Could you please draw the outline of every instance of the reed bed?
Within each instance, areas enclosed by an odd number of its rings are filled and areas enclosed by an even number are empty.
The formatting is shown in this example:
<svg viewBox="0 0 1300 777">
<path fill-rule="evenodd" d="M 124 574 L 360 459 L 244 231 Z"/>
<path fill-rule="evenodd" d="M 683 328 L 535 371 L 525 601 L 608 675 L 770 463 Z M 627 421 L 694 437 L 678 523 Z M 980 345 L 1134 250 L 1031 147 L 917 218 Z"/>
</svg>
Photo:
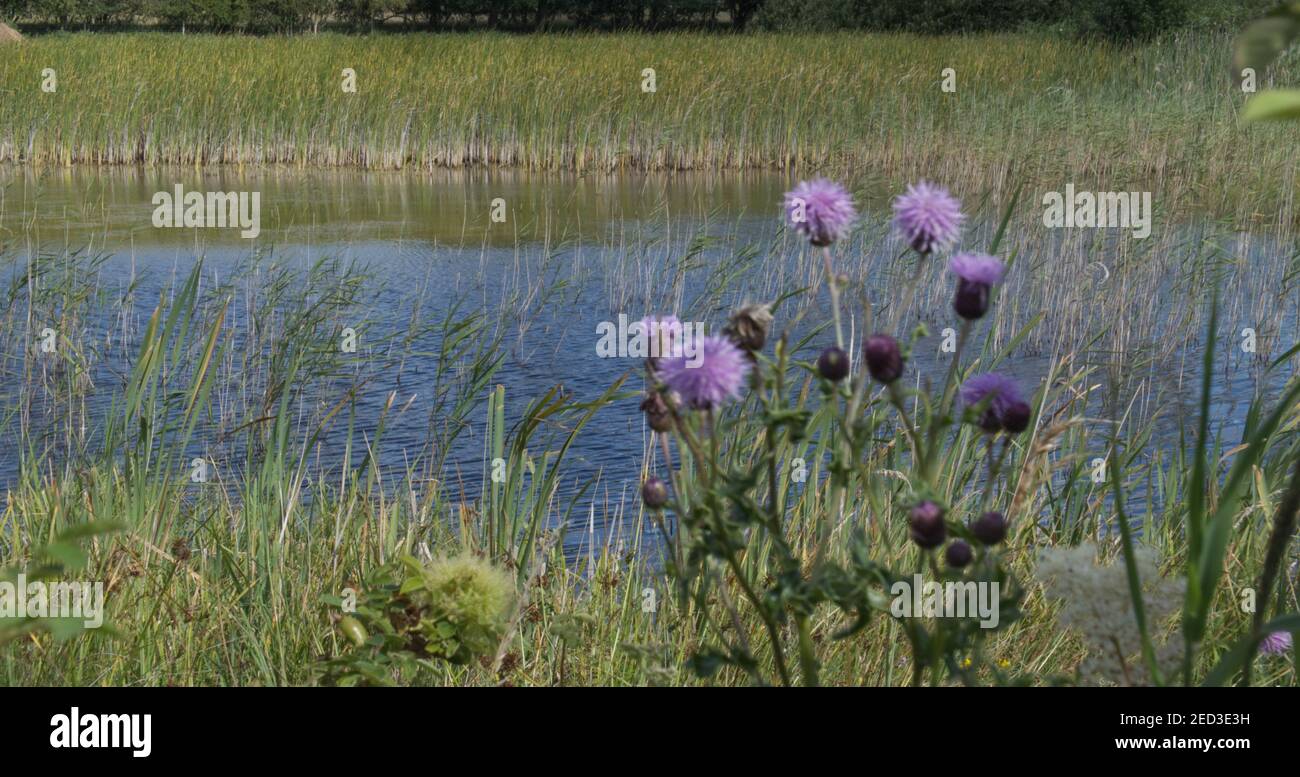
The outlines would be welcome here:
<svg viewBox="0 0 1300 777">
<path fill-rule="evenodd" d="M 1244 96 L 1230 81 L 1230 37 L 1191 32 L 1133 49 L 1086 45 L 1046 36 L 1004 35 L 946 38 L 942 47 L 909 35 L 570 35 L 523 37 L 490 34 L 267 37 L 54 34 L 7 47 L 0 68 L 0 160 L 43 165 L 100 164 L 269 165 L 418 169 L 487 165 L 583 172 L 631 170 L 839 169 L 898 179 L 923 174 L 940 180 L 1023 180 L 1062 175 L 1113 182 L 1104 189 L 1153 187 L 1167 198 L 1267 215 L 1292 198 L 1295 161 L 1283 129 L 1237 123 Z M 1284 84 L 1298 81 L 1296 65 L 1285 61 L 1263 79 Z M 950 66 L 956 72 L 956 93 L 941 92 L 941 72 Z M 57 93 L 39 89 L 45 67 L 57 71 Z M 357 71 L 357 93 L 342 91 L 343 68 Z M 656 92 L 642 92 L 643 69 L 655 69 Z"/>
</svg>

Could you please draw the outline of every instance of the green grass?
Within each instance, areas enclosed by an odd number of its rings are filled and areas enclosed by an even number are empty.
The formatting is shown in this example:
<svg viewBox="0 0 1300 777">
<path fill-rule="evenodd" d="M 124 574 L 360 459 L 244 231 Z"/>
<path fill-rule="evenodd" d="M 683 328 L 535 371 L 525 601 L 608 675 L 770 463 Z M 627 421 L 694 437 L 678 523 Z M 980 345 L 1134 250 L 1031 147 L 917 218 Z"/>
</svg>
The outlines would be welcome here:
<svg viewBox="0 0 1300 777">
<path fill-rule="evenodd" d="M 352 650 L 335 623 L 339 609 L 326 603 L 404 553 L 423 558 L 469 550 L 516 573 L 520 592 L 498 654 L 464 666 L 441 665 L 392 677 L 396 682 L 422 684 L 701 684 L 687 660 L 697 651 L 737 637 L 763 645 L 764 626 L 727 573 L 703 604 L 679 599 L 664 576 L 643 563 L 643 538 L 657 526 L 636 498 L 600 500 L 590 516 L 556 494 L 569 440 L 613 402 L 636 402 L 624 385 L 583 406 L 555 393 L 535 398 L 522 418 L 506 426 L 492 382 L 502 342 L 482 315 L 449 311 L 432 321 L 414 315 L 408 329 L 371 353 L 360 373 L 342 379 L 327 343 L 369 303 L 366 280 L 356 269 L 326 261 L 301 270 L 257 266 L 219 286 L 200 288 L 201 269 L 177 282 L 158 304 L 98 289 L 95 258 L 69 255 L 20 260 L 0 320 L 22 342 L 36 339 L 26 321 L 55 322 L 68 345 L 85 342 L 82 323 L 98 308 L 144 308 L 143 324 L 107 334 L 133 357 L 101 440 L 85 432 L 89 365 L 99 358 L 97 346 L 63 347 L 53 359 L 27 349 L 8 352 L 0 422 L 20 434 L 23 474 L 0 510 L 0 568 L 32 565 L 61 534 L 114 521 L 123 528 L 87 541 L 81 579 L 106 581 L 109 631 L 71 637 L 38 629 L 0 645 L 0 684 L 280 685 L 318 682 L 322 659 Z M 1199 681 L 1251 625 L 1238 603 L 1261 573 L 1271 518 L 1287 485 L 1300 408 L 1284 406 L 1281 426 L 1239 497 L 1223 502 L 1216 481 L 1196 506 L 1192 447 L 1182 446 L 1142 456 L 1154 427 L 1125 417 L 1114 459 L 1126 491 L 1145 486 L 1143 542 L 1156 550 L 1167 574 L 1182 575 L 1189 553 L 1183 526 L 1188 511 L 1221 506 L 1230 522 L 1222 579 L 1209 604 L 1206 637 L 1193 670 Z M 1098 385 L 1097 369 L 1067 355 L 1056 359 L 1041 402 L 1044 421 L 1011 449 L 1005 484 L 990 504 L 1011 516 L 1017 529 L 1004 554 L 1011 571 L 1029 581 L 1038 549 L 1078 543 L 1109 527 L 1104 553 L 1119 555 L 1109 483 L 1093 483 L 1089 470 L 1099 444 L 1087 432 L 1085 399 Z M 827 477 L 831 417 L 823 407 L 811 420 L 814 436 L 781 450 L 808 460 L 807 484 L 796 484 L 782 465 L 778 486 L 787 497 L 788 538 L 802 562 L 810 565 L 819 538 L 829 537 L 828 559 L 845 559 L 853 540 L 867 541 L 874 561 L 896 569 L 914 568 L 918 553 L 906 538 L 908 447 L 899 429 L 880 425 L 847 501 L 854 520 L 831 521 L 837 498 Z M 428 444 L 412 452 L 401 482 L 385 481 L 372 464 L 388 446 L 382 429 L 353 429 L 354 463 L 327 476 L 315 470 L 319 429 L 352 425 L 352 406 L 373 372 L 390 369 L 432 340 L 441 351 Z M 1022 620 L 991 638 L 981 655 L 988 662 L 962 681 L 1043 683 L 1071 675 L 1085 653 L 1077 638 L 1055 626 L 1055 607 L 1031 586 Z M 834 638 L 848 623 L 840 612 L 823 606 L 808 621 L 824 684 L 906 684 L 912 681 L 907 640 L 897 622 L 880 614 L 849 639 Z M 935 467 L 933 484 L 955 514 L 972 514 L 982 507 L 983 439 L 968 428 L 954 435 Z M 508 478 L 480 495 L 464 495 L 438 455 L 467 424 L 483 431 L 486 459 L 505 458 Z M 199 424 L 204 437 L 245 452 L 220 468 L 234 479 L 202 485 L 190 483 L 185 440 Z M 626 527 L 607 543 L 567 558 L 559 542 L 564 528 L 583 530 L 589 520 Z M 725 466 L 739 469 L 765 454 L 766 436 L 743 428 L 720 442 Z M 1256 683 L 1295 685 L 1298 674 L 1287 658 L 1259 658 L 1253 676 Z M 761 581 L 773 548 L 756 538 L 745 551 L 740 568 Z M 985 365 L 1005 355 L 987 329 L 969 357 Z M 816 384 L 795 369 L 787 386 L 792 396 L 816 397 Z M 1222 461 L 1237 440 L 1210 439 L 1203 449 L 1211 461 Z M 728 667 L 708 682 L 746 684 L 751 677 Z M 237 299 L 258 326 L 245 330 L 228 312 Z M 1282 585 L 1278 612 L 1297 609 L 1295 585 Z M 757 650 L 761 674 L 773 676 L 773 653 Z M 789 650 L 797 638 L 791 623 L 780 633 Z M 737 417 L 759 412 L 752 396 Z M 545 427 L 566 430 L 558 439 L 541 434 Z M 384 417 L 404 411 L 392 398 Z"/>
<path fill-rule="evenodd" d="M 1106 190 L 1157 186 L 1167 206 L 1184 201 L 1253 214 L 1288 197 L 1293 188 L 1292 151 L 1283 128 L 1242 126 L 1237 119 L 1245 99 L 1229 79 L 1230 37 L 1187 33 L 1131 50 L 1088 45 L 1046 36 L 1002 35 L 931 39 L 902 35 L 713 36 L 704 34 L 511 36 L 490 34 L 269 37 L 258 38 L 155 34 L 57 34 L 6 47 L 0 63 L 0 160 L 46 165 L 149 163 L 423 168 L 486 165 L 588 172 L 632 169 L 847 168 L 895 179 L 921 174 L 946 180 L 1060 177 L 1107 181 Z M 1285 62 L 1261 82 L 1299 83 L 1300 70 Z M 351 67 L 359 74 L 356 94 L 341 91 L 341 70 Z M 957 75 L 955 94 L 940 91 L 941 72 L 951 66 Z M 45 67 L 57 71 L 58 93 L 39 90 Z M 657 92 L 641 92 L 642 69 L 656 69 Z"/>
</svg>

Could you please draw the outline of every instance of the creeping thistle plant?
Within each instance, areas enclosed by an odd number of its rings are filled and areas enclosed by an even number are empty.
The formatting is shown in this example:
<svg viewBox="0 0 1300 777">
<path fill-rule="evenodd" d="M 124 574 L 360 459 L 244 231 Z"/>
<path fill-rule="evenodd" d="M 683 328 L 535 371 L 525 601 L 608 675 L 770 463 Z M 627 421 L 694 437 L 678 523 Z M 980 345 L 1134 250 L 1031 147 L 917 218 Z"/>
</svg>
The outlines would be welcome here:
<svg viewBox="0 0 1300 777">
<path fill-rule="evenodd" d="M 960 340 L 943 385 L 908 389 L 904 380 L 909 349 L 926 331 L 920 326 L 900 343 L 896 333 L 932 252 L 955 244 L 963 220 L 958 202 L 942 189 L 925 184 L 911 189 L 895 206 L 897 231 L 916 257 L 917 269 L 890 312 L 888 325 L 864 340 L 860 370 L 854 370 L 843 334 L 841 298 L 846 280 L 835 272 L 834 244 L 846 235 L 857 215 L 847 191 L 833 183 L 801 183 L 784 201 L 790 226 L 822 255 L 830 302 L 828 324 L 836 339 L 813 364 L 794 360 L 790 329 L 773 340 L 769 330 L 780 303 L 747 306 L 733 315 L 722 336 L 706 339 L 703 362 L 694 368 L 663 358 L 646 363 L 648 391 L 641 405 L 667 467 L 679 462 L 666 481 L 652 477 L 642 486 L 643 501 L 663 533 L 682 604 L 706 636 L 692 663 L 705 677 L 728 665 L 746 672 L 756 684 L 818 684 L 820 666 L 815 615 L 824 604 L 839 610 L 841 626 L 830 638 L 843 640 L 861 631 L 873 616 L 895 617 L 911 648 L 912 682 L 975 682 L 984 669 L 1003 681 L 1000 666 L 982 659 L 982 646 L 989 633 L 1016 620 L 1022 591 L 1000 558 L 998 547 L 1007 533 L 1007 520 L 994 508 L 1011 499 L 1001 483 L 1017 436 L 1032 426 L 1032 410 L 1010 378 L 983 375 L 958 391 L 963 345 L 991 306 L 1005 267 L 993 255 L 961 254 L 953 258 Z M 985 629 L 976 616 L 924 618 L 894 615 L 890 595 L 920 579 L 941 585 L 977 584 L 995 592 L 999 616 Z M 937 474 L 958 420 L 973 425 L 986 440 L 988 466 L 977 513 L 956 515 Z M 790 467 L 811 448 L 830 461 L 824 481 L 814 475 L 805 489 L 791 483 Z M 905 521 L 914 549 L 898 554 L 883 526 Z M 910 471 L 900 479 L 880 470 L 886 455 L 905 462 Z M 743 622 L 746 615 L 758 618 L 763 644 L 754 644 Z M 812 512 L 812 526 L 796 526 L 798 515 Z M 864 321 L 873 321 L 871 305 L 863 300 Z M 725 406 L 739 399 L 741 412 L 728 412 Z"/>
<path fill-rule="evenodd" d="M 923 325 L 900 338 L 903 315 L 936 248 L 954 246 L 964 217 L 947 191 L 929 185 L 914 187 L 895 204 L 896 231 L 916 257 L 917 269 L 888 310 L 887 323 L 862 342 L 862 369 L 853 370 L 840 312 L 843 277 L 836 274 L 832 251 L 857 214 L 842 187 L 814 181 L 786 195 L 787 214 L 795 228 L 822 256 L 830 303 L 829 320 L 808 338 L 833 330 L 835 341 L 812 363 L 793 361 L 790 327 L 767 348 L 772 319 L 782 300 L 736 312 L 720 337 L 707 338 L 703 362 L 692 369 L 676 360 L 649 361 L 643 411 L 658 440 L 671 482 L 651 477 L 641 492 L 669 547 L 668 569 L 705 645 L 694 656 L 694 669 L 706 677 L 726 665 L 745 671 L 755 683 L 818 684 L 820 623 L 840 624 L 830 638 L 847 639 L 877 615 L 893 617 L 910 645 L 911 682 L 1025 682 L 982 654 L 988 636 L 1018 619 L 1023 592 L 999 552 L 1013 522 L 1036 522 L 1024 481 L 1011 481 L 1034 442 L 1035 402 L 1011 377 L 997 373 L 973 374 L 962 353 L 983 321 L 996 313 L 997 290 L 1009 268 L 995 256 L 1017 198 L 1013 196 L 987 254 L 959 251 L 947 263 L 954 277 L 955 349 L 942 384 L 903 379 Z M 1250 683 L 1255 654 L 1277 655 L 1291 648 L 1300 613 L 1276 613 L 1272 601 L 1300 509 L 1300 455 L 1293 446 L 1281 456 L 1296 467 L 1283 500 L 1276 508 L 1251 628 L 1205 672 L 1197 670 L 1216 589 L 1224 574 L 1229 535 L 1240 512 L 1255 510 L 1247 497 L 1251 476 L 1284 429 L 1283 418 L 1300 399 L 1300 381 L 1294 379 L 1272 409 L 1253 403 L 1243 438 L 1222 485 L 1213 487 L 1208 430 L 1218 313 L 1212 305 L 1205 348 L 1198 436 L 1186 501 L 1177 507 L 1188 542 L 1185 582 L 1161 579 L 1154 558 L 1139 545 L 1125 509 L 1117 423 L 1107 468 L 1123 565 L 1095 573 L 1109 594 L 1105 604 L 1079 584 L 1064 589 L 1063 625 L 1081 628 L 1091 652 L 1078 679 L 1135 684 Z M 828 471 L 801 488 L 789 466 L 811 452 Z M 1158 639 L 1164 624 L 1181 611 L 1181 625 L 1172 639 Z M 894 547 L 895 530 L 905 522 L 910 549 Z M 980 596 L 979 617 L 955 603 Z M 761 622 L 756 641 L 744 622 L 747 616 Z M 965 454 L 982 448 L 984 472 Z M 873 326 L 873 307 L 863 300 L 862 320 Z M 931 592 L 915 596 L 916 584 Z"/>
</svg>

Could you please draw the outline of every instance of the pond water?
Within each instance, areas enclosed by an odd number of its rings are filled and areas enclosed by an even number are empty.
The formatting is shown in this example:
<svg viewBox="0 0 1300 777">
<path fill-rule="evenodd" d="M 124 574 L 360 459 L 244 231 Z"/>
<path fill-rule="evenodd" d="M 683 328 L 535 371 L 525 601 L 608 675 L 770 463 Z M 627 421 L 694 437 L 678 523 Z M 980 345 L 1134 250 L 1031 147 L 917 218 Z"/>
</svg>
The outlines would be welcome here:
<svg viewBox="0 0 1300 777">
<path fill-rule="evenodd" d="M 738 303 L 773 299 L 785 290 L 819 285 L 820 260 L 779 229 L 779 202 L 795 179 L 787 175 L 547 176 L 512 173 L 373 173 L 289 170 L 55 169 L 0 168 L 0 254 L 10 280 L 32 255 L 57 264 L 71 250 L 98 257 L 94 285 L 109 301 L 83 322 L 80 338 L 99 345 L 87 414 L 91 428 L 120 392 L 132 343 L 159 298 L 168 297 L 202 255 L 205 289 L 230 281 L 238 289 L 228 325 L 247 331 L 266 267 L 277 264 L 302 273 L 325 256 L 356 264 L 368 277 L 355 314 L 363 324 L 358 359 L 381 359 L 374 349 L 413 331 L 412 321 L 484 313 L 483 342 L 499 337 L 504 360 L 491 383 L 505 388 L 508 426 L 518 421 L 529 402 L 559 384 L 577 401 L 592 401 L 629 370 L 628 391 L 641 388 L 638 359 L 597 356 L 598 325 L 667 311 L 717 330 Z M 1138 415 L 1159 415 L 1152 449 L 1175 445 L 1195 411 L 1206 307 L 1214 279 L 1223 287 L 1224 317 L 1214 387 L 1215 428 L 1234 441 L 1252 397 L 1273 394 L 1290 369 L 1265 370 L 1268 363 L 1296 342 L 1296 255 L 1289 236 L 1229 232 L 1211 220 L 1161 212 L 1152 236 L 1142 241 L 1104 230 L 1050 230 L 1041 225 L 1041 186 L 1024 196 L 1002 248 L 1014 263 L 992 331 L 994 344 L 1005 345 L 1033 318 L 1042 317 L 1004 366 L 1033 389 L 1056 357 L 1075 351 L 1107 383 L 1123 365 L 1122 402 Z M 599 411 L 567 455 L 562 493 L 571 494 L 590 481 L 569 540 L 574 551 L 616 535 L 620 515 L 635 514 L 636 491 L 648 441 L 634 397 Z M 354 434 L 373 433 L 390 395 L 395 395 L 378 458 L 391 480 L 400 480 L 430 438 L 441 334 L 421 328 L 398 359 L 369 377 L 357 397 Z M 854 240 L 836 249 L 835 263 L 883 315 L 911 267 L 888 229 L 889 199 L 903 183 L 850 178 L 864 217 Z M 153 196 L 179 185 L 187 191 L 260 192 L 261 232 L 254 240 L 240 239 L 237 229 L 155 228 Z M 919 341 L 910 375 L 939 381 L 948 363 L 939 343 L 954 319 L 947 307 L 951 284 L 939 265 L 922 272 L 921 294 L 906 321 L 926 323 L 931 334 Z M 484 412 L 480 406 L 452 447 L 441 477 L 457 500 L 477 499 L 485 471 Z M 986 249 L 1008 197 L 959 191 L 974 211 L 963 247 Z M 0 374 L 0 438 L 13 434 L 21 352 L 10 342 Z M 778 329 L 806 311 L 796 332 L 827 320 L 825 290 L 819 287 L 808 303 L 788 303 L 777 320 Z M 320 443 L 313 465 L 328 473 L 339 466 L 348 434 L 336 426 Z M 239 458 L 220 448 L 218 429 L 194 447 L 219 463 Z M 9 444 L 0 455 L 0 485 L 14 481 L 20 463 Z M 855 309 L 847 319 L 855 343 L 862 338 L 862 314 Z M 1254 354 L 1239 348 L 1245 328 L 1257 333 Z M 552 443 L 568 432 L 562 426 L 546 430 Z M 40 430 L 39 409 L 28 426 Z"/>
</svg>

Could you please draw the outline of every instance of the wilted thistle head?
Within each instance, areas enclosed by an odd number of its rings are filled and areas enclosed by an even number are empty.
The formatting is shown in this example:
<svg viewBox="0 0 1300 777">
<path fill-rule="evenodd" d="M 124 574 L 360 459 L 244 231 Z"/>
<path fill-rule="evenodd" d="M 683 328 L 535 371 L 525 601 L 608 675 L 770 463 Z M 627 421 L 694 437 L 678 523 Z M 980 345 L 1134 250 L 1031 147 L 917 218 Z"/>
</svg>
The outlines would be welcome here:
<svg viewBox="0 0 1300 777">
<path fill-rule="evenodd" d="M 961 387 L 960 394 L 963 404 L 968 407 L 974 407 L 987 400 L 985 409 L 978 421 L 980 427 L 991 434 L 1006 429 L 1008 420 L 1015 424 L 1021 416 L 1023 408 L 1027 407 L 1019 386 L 1013 378 L 997 373 L 986 373 L 969 378 Z"/>
<path fill-rule="evenodd" d="M 933 251 L 945 249 L 957 241 L 964 218 L 959 201 L 944 188 L 924 181 L 908 186 L 907 191 L 895 199 L 893 205 L 895 229 L 918 254 L 927 255 Z"/>
<path fill-rule="evenodd" d="M 784 204 L 787 220 L 796 232 L 805 235 L 814 246 L 827 246 L 845 237 L 857 218 L 857 213 L 851 196 L 843 186 L 822 178 L 808 182 L 801 182 L 791 191 L 785 194 Z"/>
<path fill-rule="evenodd" d="M 959 278 L 953 304 L 954 311 L 963 318 L 973 320 L 980 318 L 987 312 L 991 287 L 1001 283 L 1006 268 L 998 258 L 989 255 L 972 253 L 960 253 L 950 258 L 949 269 Z"/>
<path fill-rule="evenodd" d="M 513 580 L 507 573 L 486 560 L 467 554 L 454 557 L 436 559 L 421 571 L 422 586 L 410 594 L 412 600 L 427 610 L 418 627 L 427 641 L 427 650 L 454 662 L 464 662 L 475 656 L 484 655 L 495 649 L 501 637 L 515 592 Z"/>
<path fill-rule="evenodd" d="M 751 304 L 743 307 L 734 313 L 724 331 L 734 344 L 745 351 L 760 351 L 763 347 L 773 320 L 769 306 L 762 304 Z"/>
<path fill-rule="evenodd" d="M 653 431 L 662 433 L 671 430 L 673 426 L 673 419 L 671 411 L 660 392 L 651 390 L 646 394 L 639 408 L 645 414 L 647 423 Z"/>
<path fill-rule="evenodd" d="M 699 341 L 698 363 L 692 366 L 692 360 L 684 356 L 660 360 L 659 377 L 688 407 L 696 409 L 712 409 L 740 396 L 740 392 L 750 368 L 746 354 L 724 336 L 706 336 Z"/>
<path fill-rule="evenodd" d="M 1277 631 L 1269 634 L 1259 643 L 1259 652 L 1266 655 L 1281 655 L 1286 653 L 1292 646 L 1292 636 L 1289 632 L 1283 631 Z"/>
<path fill-rule="evenodd" d="M 175 540 L 172 546 L 171 551 L 173 558 L 179 562 L 183 562 L 189 559 L 191 555 L 190 546 L 188 540 L 182 537 Z"/>
</svg>

